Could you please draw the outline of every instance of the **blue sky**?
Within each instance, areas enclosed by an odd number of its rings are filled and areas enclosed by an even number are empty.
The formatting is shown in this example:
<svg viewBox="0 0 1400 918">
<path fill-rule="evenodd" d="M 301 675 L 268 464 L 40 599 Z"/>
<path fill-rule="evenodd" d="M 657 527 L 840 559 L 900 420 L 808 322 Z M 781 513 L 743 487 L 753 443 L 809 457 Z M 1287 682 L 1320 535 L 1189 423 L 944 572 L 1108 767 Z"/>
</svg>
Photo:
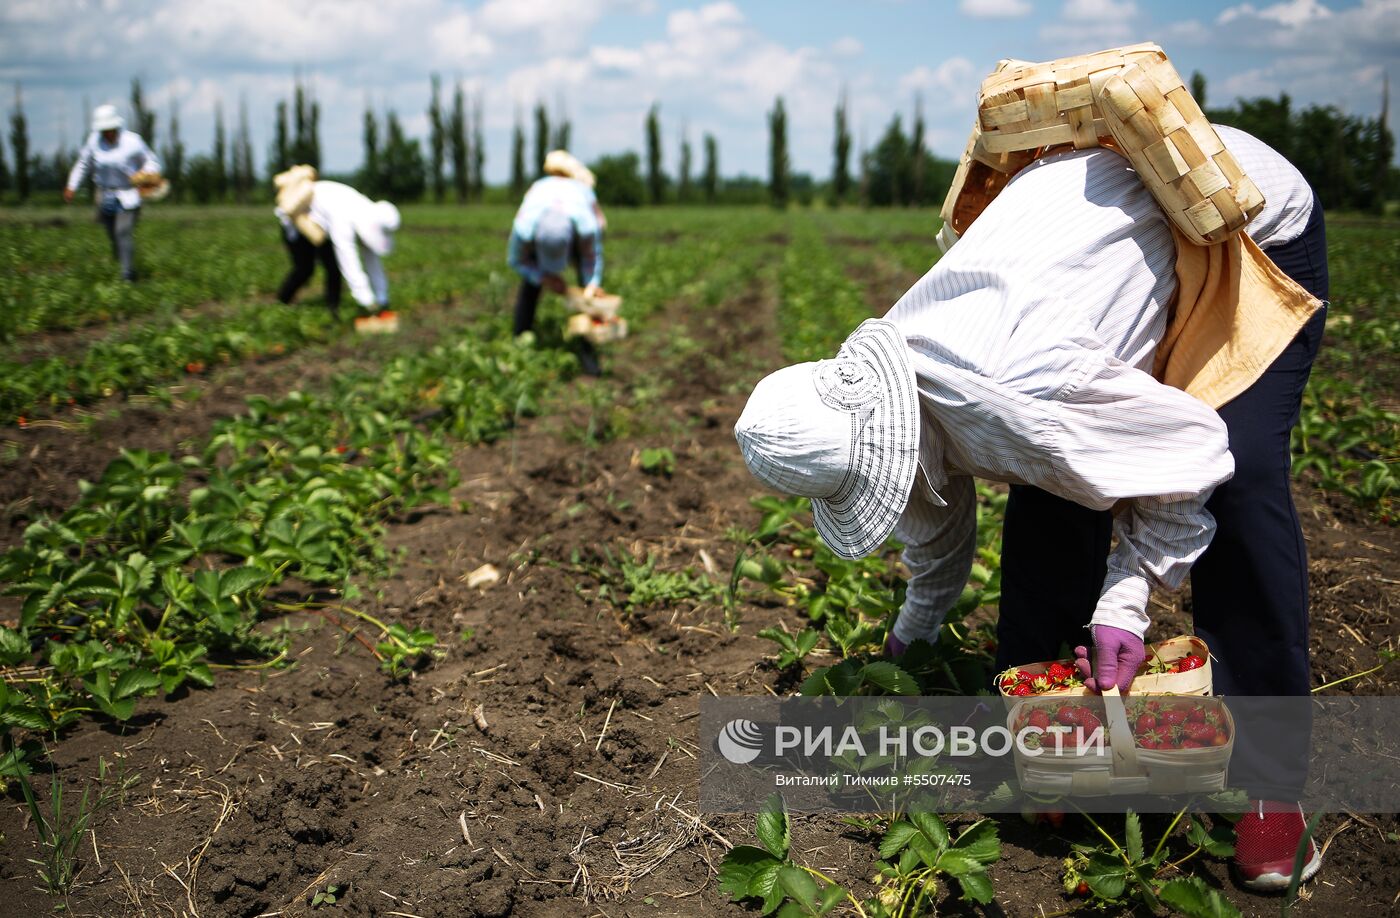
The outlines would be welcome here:
<svg viewBox="0 0 1400 918">
<path fill-rule="evenodd" d="M 275 101 L 287 95 L 297 67 L 313 81 L 323 106 L 322 139 L 326 167 L 352 169 L 361 159 L 360 120 L 365 102 L 397 109 L 411 134 L 425 135 L 429 72 L 480 94 L 486 115 L 488 179 L 499 182 L 507 173 L 510 129 L 515 113 L 541 99 L 571 115 L 575 151 L 584 158 L 641 146 L 644 113 L 653 100 L 661 104 L 667 165 L 674 168 L 682 128 L 697 146 L 704 131 L 718 136 L 724 173 L 766 171 L 765 113 L 778 93 L 787 100 L 794 167 L 822 177 L 830 171 L 832 107 L 842 88 L 848 93 L 855 132 L 872 143 L 896 111 L 911 113 L 916 94 L 922 96 L 932 150 L 952 158 L 964 145 L 980 79 L 1003 56 L 1040 60 L 1146 40 L 1162 44 L 1184 76 L 1197 69 L 1207 76 L 1211 103 L 1287 91 L 1299 104 L 1320 103 L 1370 115 L 1378 111 L 1383 71 L 1400 76 L 1400 0 L 1287 0 L 1210 3 L 1199 0 L 929 0 L 705 2 L 672 0 L 30 0 L 7 0 L 0 8 L 0 81 L 22 83 L 34 144 L 44 150 L 82 139 L 85 103 L 125 102 L 130 77 L 138 74 L 161 117 L 156 138 L 162 142 L 170 105 L 178 103 L 186 144 L 193 152 L 208 149 L 216 101 L 231 116 L 246 99 L 257 159 L 267 149 Z"/>
</svg>

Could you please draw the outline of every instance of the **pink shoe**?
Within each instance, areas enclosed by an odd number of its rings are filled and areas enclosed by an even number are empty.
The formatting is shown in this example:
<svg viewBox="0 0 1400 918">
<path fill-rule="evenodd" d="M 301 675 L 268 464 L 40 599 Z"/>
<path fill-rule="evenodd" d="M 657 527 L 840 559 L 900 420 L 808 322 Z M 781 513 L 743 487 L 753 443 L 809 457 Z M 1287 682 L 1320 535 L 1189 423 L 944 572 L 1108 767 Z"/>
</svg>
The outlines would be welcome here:
<svg viewBox="0 0 1400 918">
<path fill-rule="evenodd" d="M 1251 812 L 1242 817 L 1236 825 L 1236 849 L 1233 863 L 1244 887 L 1257 892 L 1286 892 L 1291 882 L 1294 858 L 1307 825 L 1299 804 L 1268 801 L 1252 801 Z M 1312 879 L 1321 868 L 1322 858 L 1316 842 L 1309 839 L 1310 853 L 1303 865 L 1300 883 Z"/>
</svg>

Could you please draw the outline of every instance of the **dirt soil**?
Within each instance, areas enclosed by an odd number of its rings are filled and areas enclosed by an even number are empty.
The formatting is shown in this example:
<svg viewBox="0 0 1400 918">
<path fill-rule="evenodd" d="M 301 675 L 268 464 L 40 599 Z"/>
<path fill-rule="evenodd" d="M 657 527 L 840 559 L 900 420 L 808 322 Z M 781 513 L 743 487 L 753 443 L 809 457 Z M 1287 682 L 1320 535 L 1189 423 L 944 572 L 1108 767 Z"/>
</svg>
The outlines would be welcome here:
<svg viewBox="0 0 1400 918">
<path fill-rule="evenodd" d="M 760 285 L 707 313 L 679 303 L 605 356 L 611 379 L 578 382 L 506 440 L 458 452 L 460 512 L 443 509 L 391 527 L 389 541 L 400 558 L 391 576 L 363 586 L 367 612 L 435 631 L 447 654 L 406 681 L 390 680 L 354 636 L 327 619 L 306 614 L 268 623 L 290 634 L 296 665 L 285 670 L 221 672 L 217 688 L 147 705 L 124 727 L 87 722 L 52 750 L 65 787 L 79 789 L 104 758 L 131 782 L 120 803 L 102 811 L 80 849 L 81 883 L 66 906 L 74 915 L 306 915 L 313 893 L 337 887 L 336 916 L 756 915 L 725 900 L 712 875 L 728 845 L 751 842 L 751 819 L 698 815 L 697 717 L 700 694 L 763 694 L 779 685 L 757 630 L 796 617 L 781 607 L 744 604 L 737 634 L 712 601 L 620 612 L 576 564 L 623 552 L 726 579 L 736 549 L 726 532 L 758 521 L 748 501 L 758 491 L 734 447 L 732 426 L 754 381 L 779 363 L 772 291 Z M 1394 532 L 1339 513 L 1302 492 L 1306 530 L 1314 553 L 1315 653 L 1320 682 L 1376 665 L 1375 645 L 1394 638 L 1400 547 Z M 1293 914 L 1329 916 L 1387 912 L 1400 889 L 1395 818 L 1329 817 L 1323 824 L 1329 866 Z M 1058 832 L 999 817 L 1005 856 L 991 869 L 999 904 L 978 914 L 1032 916 L 1073 907 L 1059 887 L 1060 860 L 1087 829 L 1072 818 Z M 865 895 L 874 846 L 866 835 L 827 816 L 794 819 L 794 853 Z M 33 831 L 13 798 L 0 811 L 0 890 L 6 915 L 44 915 L 56 904 L 35 888 Z M 63 503 L 62 476 L 101 466 L 46 440 L 25 474 L 53 490 L 36 505 Z M 164 413 L 104 430 L 102 437 L 174 443 L 208 427 L 209 419 L 195 414 L 182 426 Z M 1222 863 L 1198 868 L 1249 915 L 1275 915 L 1279 900 L 1251 897 L 1234 885 Z M 638 450 L 665 443 L 676 452 L 676 470 L 670 478 L 641 471 Z M 680 325 L 700 350 L 672 351 L 662 333 Z M 473 588 L 464 578 L 488 563 L 499 570 L 498 582 Z M 1348 682 L 1358 691 L 1397 691 L 1394 680 Z M 222 396 L 200 400 L 211 416 L 234 409 Z M 949 894 L 938 905 L 942 914 L 973 914 Z M 298 371 L 325 376 L 334 363 Z M 657 398 L 639 396 L 665 379 Z M 620 434 L 594 443 L 599 429 Z"/>
</svg>

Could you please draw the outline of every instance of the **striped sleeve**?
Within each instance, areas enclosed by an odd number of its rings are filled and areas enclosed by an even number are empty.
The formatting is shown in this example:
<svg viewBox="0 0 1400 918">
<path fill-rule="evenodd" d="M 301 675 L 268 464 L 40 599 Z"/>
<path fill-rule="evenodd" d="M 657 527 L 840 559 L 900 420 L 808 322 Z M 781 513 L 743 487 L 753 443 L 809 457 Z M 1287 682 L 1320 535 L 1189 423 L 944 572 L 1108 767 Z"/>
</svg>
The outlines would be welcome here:
<svg viewBox="0 0 1400 918">
<path fill-rule="evenodd" d="M 972 478 L 966 475 L 950 478 L 939 494 L 948 505 L 938 508 L 915 493 L 896 528 L 896 536 L 906 543 L 902 558 L 910 573 L 904 602 L 893 629 L 896 637 L 907 644 L 919 639 L 933 641 L 944 618 L 961 595 L 971 570 L 976 544 L 976 496 Z"/>
<path fill-rule="evenodd" d="M 1108 560 L 1107 576 L 1092 620 L 1144 635 L 1149 624 L 1145 609 L 1152 586 L 1173 590 L 1180 588 L 1192 565 L 1208 546 L 1216 525 L 1204 505 L 1216 487 L 1234 474 L 1225 425 L 1214 410 L 1185 393 L 1157 382 L 1146 374 L 1109 357 L 1060 403 L 1055 434 L 1056 472 L 1061 481 L 1059 493 L 1089 507 L 1105 508 L 1126 497 L 1132 502 L 1115 521 L 1117 544 Z"/>
</svg>

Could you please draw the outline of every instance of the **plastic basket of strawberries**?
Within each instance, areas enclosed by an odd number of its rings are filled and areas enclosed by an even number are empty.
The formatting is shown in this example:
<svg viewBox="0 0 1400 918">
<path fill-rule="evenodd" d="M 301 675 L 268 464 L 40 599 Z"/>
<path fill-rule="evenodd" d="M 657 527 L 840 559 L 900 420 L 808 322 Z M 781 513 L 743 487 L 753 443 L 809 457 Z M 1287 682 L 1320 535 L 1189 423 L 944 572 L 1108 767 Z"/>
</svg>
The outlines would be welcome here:
<svg viewBox="0 0 1400 918">
<path fill-rule="evenodd" d="M 1180 636 L 1147 645 L 1147 656 L 1132 684 L 1133 694 L 1209 695 L 1213 693 L 1209 650 L 1204 642 L 1195 636 Z M 1092 696 L 1069 659 L 1028 664 L 1010 668 L 997 677 L 996 684 L 1009 709 L 1022 699 L 1034 697 L 1049 696 L 1058 698 Z"/>
<path fill-rule="evenodd" d="M 1013 735 L 1025 737 L 1013 747 L 1018 778 L 1023 790 L 1034 793 L 1078 795 L 1210 793 L 1224 789 L 1235 732 L 1233 717 L 1221 699 L 1201 695 L 1132 697 L 1126 700 L 1114 688 L 1100 697 L 1018 699 L 1006 722 Z"/>
</svg>

